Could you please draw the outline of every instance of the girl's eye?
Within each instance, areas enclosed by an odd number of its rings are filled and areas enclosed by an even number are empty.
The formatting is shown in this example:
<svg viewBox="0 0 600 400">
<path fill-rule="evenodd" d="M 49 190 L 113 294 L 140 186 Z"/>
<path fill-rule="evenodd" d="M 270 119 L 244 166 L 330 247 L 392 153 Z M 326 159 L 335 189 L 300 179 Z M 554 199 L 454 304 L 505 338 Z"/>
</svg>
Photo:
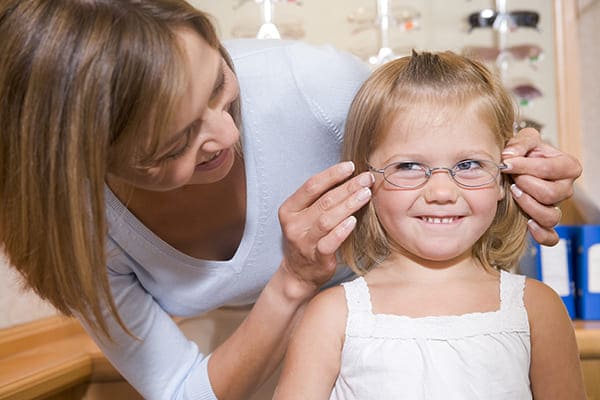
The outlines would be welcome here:
<svg viewBox="0 0 600 400">
<path fill-rule="evenodd" d="M 395 164 L 393 170 L 402 171 L 418 170 L 422 170 L 423 169 L 421 165 L 421 164 L 414 162 L 399 162 Z"/>
<path fill-rule="evenodd" d="M 455 169 L 460 171 L 469 170 L 480 168 L 481 168 L 481 164 L 479 161 L 475 160 L 464 160 L 459 162 L 455 165 Z"/>
</svg>

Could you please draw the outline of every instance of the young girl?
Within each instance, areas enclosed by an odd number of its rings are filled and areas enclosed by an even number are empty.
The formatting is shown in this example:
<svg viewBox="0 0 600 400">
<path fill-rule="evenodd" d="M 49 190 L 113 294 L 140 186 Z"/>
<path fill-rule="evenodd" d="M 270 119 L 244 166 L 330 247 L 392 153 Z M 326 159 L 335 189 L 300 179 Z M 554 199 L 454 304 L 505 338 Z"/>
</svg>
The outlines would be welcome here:
<svg viewBox="0 0 600 400">
<path fill-rule="evenodd" d="M 507 272 L 516 266 L 525 246 L 526 218 L 508 193 L 512 182 L 502 174 L 501 151 L 513 134 L 514 104 L 497 79 L 481 64 L 450 52 L 415 54 L 386 64 L 371 76 L 359 91 L 351 107 L 345 135 L 344 157 L 355 162 L 357 171 L 371 170 L 376 176 L 371 203 L 357 214 L 357 227 L 342 246 L 342 257 L 362 277 L 319 294 L 311 303 L 291 342 L 275 399 L 532 399 L 580 399 L 585 397 L 574 331 L 559 297 L 543 283 Z"/>
</svg>

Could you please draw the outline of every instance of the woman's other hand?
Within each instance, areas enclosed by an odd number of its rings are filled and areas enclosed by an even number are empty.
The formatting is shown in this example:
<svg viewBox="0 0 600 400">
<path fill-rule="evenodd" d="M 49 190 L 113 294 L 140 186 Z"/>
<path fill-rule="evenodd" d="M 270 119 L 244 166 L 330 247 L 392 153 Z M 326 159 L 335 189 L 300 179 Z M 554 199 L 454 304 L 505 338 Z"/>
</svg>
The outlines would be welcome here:
<svg viewBox="0 0 600 400">
<path fill-rule="evenodd" d="M 574 181 L 582 174 L 582 168 L 578 160 L 572 156 L 561 151 L 542 141 L 539 133 L 534 128 L 525 128 L 518 133 L 507 145 L 502 154 L 503 160 L 509 167 L 505 172 L 512 174 L 515 184 L 511 189 L 513 196 L 519 205 L 531 218 L 529 229 L 534 239 L 541 244 L 548 245 L 555 245 L 558 241 L 558 236 L 553 227 L 560 222 L 561 212 L 557 205 L 562 201 L 572 196 Z"/>
<path fill-rule="evenodd" d="M 356 220 L 353 214 L 368 202 L 371 197 L 370 187 L 375 180 L 370 172 L 364 172 L 348 180 L 354 170 L 353 162 L 341 162 L 308 179 L 298 190 L 283 203 L 279 210 L 279 218 L 284 238 L 284 258 L 281 266 L 290 277 L 293 283 L 290 287 L 292 296 L 310 297 L 326 282 L 334 275 L 336 267 L 336 251 L 355 226 Z"/>
</svg>

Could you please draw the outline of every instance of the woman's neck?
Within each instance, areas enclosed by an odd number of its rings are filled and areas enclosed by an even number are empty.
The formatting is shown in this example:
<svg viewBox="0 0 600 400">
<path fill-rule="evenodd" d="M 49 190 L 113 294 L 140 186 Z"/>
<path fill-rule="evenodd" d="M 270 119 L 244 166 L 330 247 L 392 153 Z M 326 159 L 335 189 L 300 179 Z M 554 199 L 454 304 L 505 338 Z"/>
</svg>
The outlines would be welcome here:
<svg viewBox="0 0 600 400">
<path fill-rule="evenodd" d="M 240 243 L 245 225 L 246 205 L 246 186 L 243 160 L 236 160 L 228 176 L 218 182 L 204 185 L 188 185 L 171 191 L 161 192 L 128 187 L 110 180 L 109 185 L 115 194 L 128 209 L 134 215 L 149 229 L 163 240 L 181 252 L 196 258 L 216 260 L 228 260 L 233 256 Z"/>
</svg>

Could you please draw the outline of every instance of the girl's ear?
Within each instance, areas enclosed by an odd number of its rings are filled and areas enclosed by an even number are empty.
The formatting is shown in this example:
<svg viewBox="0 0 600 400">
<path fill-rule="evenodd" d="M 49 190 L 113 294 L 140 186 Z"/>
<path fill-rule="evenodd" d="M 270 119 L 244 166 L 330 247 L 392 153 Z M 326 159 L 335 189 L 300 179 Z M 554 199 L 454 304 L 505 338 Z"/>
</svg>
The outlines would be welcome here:
<svg viewBox="0 0 600 400">
<path fill-rule="evenodd" d="M 504 199 L 506 195 L 506 188 L 508 184 L 505 177 L 502 177 L 501 180 L 500 184 L 498 185 L 499 189 L 498 194 L 497 201 L 500 201 Z"/>
</svg>

